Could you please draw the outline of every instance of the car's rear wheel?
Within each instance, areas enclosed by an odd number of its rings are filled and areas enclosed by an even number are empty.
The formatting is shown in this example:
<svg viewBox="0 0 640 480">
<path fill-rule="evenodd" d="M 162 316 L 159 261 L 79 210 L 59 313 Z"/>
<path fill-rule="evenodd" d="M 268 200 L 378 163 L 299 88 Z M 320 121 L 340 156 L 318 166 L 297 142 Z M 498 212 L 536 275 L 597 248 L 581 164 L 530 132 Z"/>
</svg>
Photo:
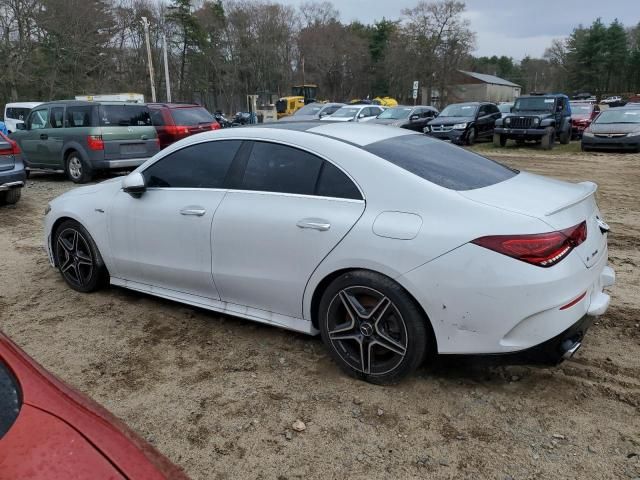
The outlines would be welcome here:
<svg viewBox="0 0 640 480">
<path fill-rule="evenodd" d="M 15 188 L 9 190 L 5 192 L 0 192 L 0 204 L 16 204 L 20 200 L 21 196 L 21 188 Z"/>
<path fill-rule="evenodd" d="M 544 136 L 542 136 L 541 141 L 541 148 L 544 150 L 551 150 L 553 147 L 554 142 L 555 138 L 555 132 L 553 127 L 547 127 L 545 130 L 546 132 Z"/>
<path fill-rule="evenodd" d="M 75 183 L 88 183 L 92 178 L 93 174 L 92 170 L 86 162 L 81 157 L 77 152 L 71 152 L 67 157 L 65 165 L 65 170 L 69 179 Z"/>
<path fill-rule="evenodd" d="M 55 231 L 52 244 L 56 265 L 65 281 L 72 289 L 85 293 L 92 292 L 103 286 L 108 275 L 102 258 L 94 241 L 84 227 L 74 220 L 66 220 Z"/>
<path fill-rule="evenodd" d="M 569 143 L 571 138 L 571 135 L 569 131 L 565 131 L 560 133 L 559 140 L 561 144 L 565 145 Z"/>
<path fill-rule="evenodd" d="M 393 384 L 413 371 L 423 362 L 430 343 L 430 332 L 424 314 L 407 292 L 395 282 L 377 273 L 365 271 L 352 271 L 342 275 L 332 282 L 323 294 L 319 305 L 318 316 L 321 335 L 333 358 L 345 372 L 354 377 L 378 384 Z"/>
</svg>

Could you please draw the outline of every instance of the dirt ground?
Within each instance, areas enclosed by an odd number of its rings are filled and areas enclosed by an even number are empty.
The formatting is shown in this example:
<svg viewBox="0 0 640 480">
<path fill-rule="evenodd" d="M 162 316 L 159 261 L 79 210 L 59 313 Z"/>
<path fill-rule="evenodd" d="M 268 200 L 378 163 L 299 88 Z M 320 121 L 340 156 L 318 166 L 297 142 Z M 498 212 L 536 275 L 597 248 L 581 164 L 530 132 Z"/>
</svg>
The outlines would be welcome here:
<svg viewBox="0 0 640 480">
<path fill-rule="evenodd" d="M 321 340 L 200 310 L 117 288 L 85 296 L 71 291 L 49 266 L 42 246 L 42 216 L 46 202 L 73 185 L 54 175 L 33 175 L 17 208 L 0 207 L 0 327 L 41 364 L 112 411 L 196 479 L 359 479 L 424 478 L 447 479 L 633 479 L 640 476 L 640 154 L 584 154 L 574 151 L 546 153 L 530 149 L 494 150 L 487 146 L 480 150 L 512 166 L 573 181 L 592 180 L 599 184 L 598 202 L 611 228 L 610 260 L 618 275 L 610 310 L 593 327 L 575 358 L 555 368 L 485 366 L 473 362 L 442 359 L 395 387 L 373 386 L 345 377 L 327 355 Z M 306 423 L 306 431 L 299 433 L 290 428 L 298 418 Z"/>
</svg>

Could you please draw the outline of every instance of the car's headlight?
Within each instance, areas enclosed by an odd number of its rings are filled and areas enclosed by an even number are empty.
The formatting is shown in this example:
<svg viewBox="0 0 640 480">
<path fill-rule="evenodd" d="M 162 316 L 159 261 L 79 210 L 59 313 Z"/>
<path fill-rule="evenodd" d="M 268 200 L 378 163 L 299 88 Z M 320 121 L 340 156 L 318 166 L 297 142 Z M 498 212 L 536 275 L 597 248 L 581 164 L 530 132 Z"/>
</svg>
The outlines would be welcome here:
<svg viewBox="0 0 640 480">
<path fill-rule="evenodd" d="M 540 123 L 540 119 L 536 117 L 536 118 L 533 119 L 533 123 L 534 125 L 538 125 Z"/>
<path fill-rule="evenodd" d="M 46 216 L 51 210 L 51 205 L 49 204 L 47 204 L 46 208 L 45 206 L 44 215 Z"/>
<path fill-rule="evenodd" d="M 640 136 L 640 130 L 639 130 L 637 131 L 636 131 L 628 133 L 628 136 L 631 137 Z"/>
<path fill-rule="evenodd" d="M 508 125 L 511 123 L 511 119 L 510 117 L 506 117 L 504 121 L 505 124 Z"/>
<path fill-rule="evenodd" d="M 453 129 L 466 129 L 467 125 L 467 123 L 458 123 L 460 124 L 455 124 L 453 125 Z"/>
<path fill-rule="evenodd" d="M 585 130 L 583 133 L 583 137 L 594 137 L 594 135 L 591 131 Z"/>
</svg>

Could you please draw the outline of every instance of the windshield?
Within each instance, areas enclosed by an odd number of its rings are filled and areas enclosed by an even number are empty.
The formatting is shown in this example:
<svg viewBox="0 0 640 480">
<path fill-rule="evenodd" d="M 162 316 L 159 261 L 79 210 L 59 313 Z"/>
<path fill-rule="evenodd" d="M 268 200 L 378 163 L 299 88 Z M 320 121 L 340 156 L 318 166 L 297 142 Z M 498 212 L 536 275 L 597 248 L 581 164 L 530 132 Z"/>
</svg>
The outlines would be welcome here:
<svg viewBox="0 0 640 480">
<path fill-rule="evenodd" d="M 475 105 L 458 104 L 454 104 L 448 106 L 441 112 L 440 117 L 471 117 L 475 116 L 478 107 Z"/>
<path fill-rule="evenodd" d="M 354 107 L 342 107 L 332 114 L 331 117 L 346 118 L 354 118 L 358 113 L 361 109 L 362 108 Z"/>
<path fill-rule="evenodd" d="M 320 112 L 323 107 L 323 104 L 322 104 L 312 103 L 314 104 L 309 104 L 303 107 L 295 112 L 294 115 L 316 115 Z"/>
<path fill-rule="evenodd" d="M 412 110 L 411 108 L 403 107 L 397 107 L 395 108 L 391 108 L 384 111 L 376 118 L 383 119 L 406 119 L 409 115 Z"/>
<path fill-rule="evenodd" d="M 543 97 L 527 97 L 516 100 L 514 108 L 515 111 L 553 111 L 555 106 L 555 98 Z"/>
<path fill-rule="evenodd" d="M 505 104 L 502 104 L 498 105 L 498 108 L 501 113 L 508 113 L 510 112 L 512 107 L 513 107 L 513 103 L 509 103 Z"/>
<path fill-rule="evenodd" d="M 102 105 L 100 109 L 100 126 L 152 126 L 149 110 L 146 106 L 134 105 Z"/>
<path fill-rule="evenodd" d="M 580 104 L 572 103 L 570 104 L 572 113 L 580 115 L 587 115 L 591 114 L 592 108 L 593 107 L 589 104 Z"/>
<path fill-rule="evenodd" d="M 618 123 L 635 124 L 640 124 L 640 109 L 608 109 L 610 110 L 603 111 L 597 118 L 594 123 L 599 124 L 614 124 Z"/>
<path fill-rule="evenodd" d="M 182 107 L 180 108 L 176 108 L 171 110 L 174 121 L 176 125 L 181 125 L 188 126 L 206 123 L 212 123 L 214 120 L 213 116 L 203 107 L 188 108 Z"/>
</svg>

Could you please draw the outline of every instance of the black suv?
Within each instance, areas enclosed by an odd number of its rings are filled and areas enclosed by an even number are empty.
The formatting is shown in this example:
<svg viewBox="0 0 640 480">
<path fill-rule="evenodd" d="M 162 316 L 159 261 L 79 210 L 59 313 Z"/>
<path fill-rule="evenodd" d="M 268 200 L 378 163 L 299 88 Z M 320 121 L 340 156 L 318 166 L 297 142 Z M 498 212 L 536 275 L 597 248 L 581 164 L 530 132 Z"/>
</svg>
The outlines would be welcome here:
<svg viewBox="0 0 640 480">
<path fill-rule="evenodd" d="M 496 121 L 493 140 L 495 146 L 505 146 L 507 139 L 515 139 L 518 144 L 522 144 L 527 141 L 532 140 L 540 143 L 542 148 L 547 150 L 552 148 L 556 138 L 563 144 L 569 143 L 571 134 L 571 111 L 568 96 L 560 94 L 533 95 L 518 96 L 515 102 L 510 114 Z"/>
<path fill-rule="evenodd" d="M 490 140 L 494 130 L 494 124 L 501 115 L 499 109 L 495 104 L 487 102 L 468 102 L 448 105 L 436 118 L 430 121 L 424 129 L 425 134 L 444 140 L 449 140 L 453 143 L 473 145 L 477 139 L 486 138 Z"/>
</svg>

